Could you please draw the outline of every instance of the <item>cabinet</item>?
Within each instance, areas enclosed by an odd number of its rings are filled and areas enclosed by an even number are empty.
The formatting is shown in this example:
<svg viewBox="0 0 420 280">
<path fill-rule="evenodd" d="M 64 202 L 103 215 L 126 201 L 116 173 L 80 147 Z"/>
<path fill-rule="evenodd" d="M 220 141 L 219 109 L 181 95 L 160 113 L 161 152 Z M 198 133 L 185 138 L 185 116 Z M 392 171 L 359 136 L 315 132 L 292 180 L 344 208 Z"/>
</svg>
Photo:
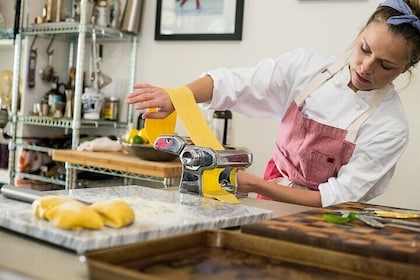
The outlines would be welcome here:
<svg viewBox="0 0 420 280">
<path fill-rule="evenodd" d="M 41 15 L 44 1 L 23 0 L 21 8 L 23 23 L 15 39 L 14 56 L 14 73 L 20 73 L 13 77 L 12 103 L 10 115 L 10 132 L 11 137 L 9 147 L 9 172 L 10 182 L 14 182 L 16 178 L 24 178 L 63 186 L 69 188 L 76 185 L 76 169 L 66 165 L 65 179 L 54 178 L 17 171 L 17 156 L 19 151 L 24 150 L 51 154 L 53 150 L 51 147 L 40 146 L 23 141 L 22 138 L 40 135 L 44 136 L 53 133 L 58 129 L 68 136 L 71 142 L 71 148 L 75 149 L 79 146 L 81 130 L 85 129 L 90 132 L 98 130 L 125 130 L 133 121 L 133 109 L 131 105 L 127 107 L 125 119 L 116 121 L 94 120 L 85 120 L 81 118 L 81 108 L 84 77 L 84 73 L 90 73 L 89 57 L 92 43 L 91 36 L 95 35 L 98 41 L 104 44 L 130 44 L 130 54 L 123 57 L 128 60 L 129 69 L 124 69 L 127 73 L 128 81 L 124 91 L 128 92 L 134 83 L 136 68 L 136 60 L 138 36 L 121 32 L 117 29 L 97 26 L 89 23 L 87 17 L 88 6 L 92 1 L 80 0 L 80 21 L 76 22 L 69 21 L 49 22 L 34 25 L 33 19 Z M 75 82 L 72 118 L 57 118 L 49 116 L 37 116 L 32 114 L 33 104 L 42 97 L 47 87 L 37 86 L 33 89 L 29 89 L 27 81 L 29 48 L 33 48 L 34 40 L 43 40 L 43 49 L 54 38 L 57 43 L 55 50 L 62 53 L 58 56 L 62 65 L 55 69 L 57 73 L 62 75 L 63 81 L 67 81 L 70 69 L 75 67 Z M 75 1 L 66 1 L 69 11 L 74 8 Z M 19 85 L 21 85 L 21 93 L 19 94 Z M 117 71 L 123 70 L 113 69 Z"/>
</svg>

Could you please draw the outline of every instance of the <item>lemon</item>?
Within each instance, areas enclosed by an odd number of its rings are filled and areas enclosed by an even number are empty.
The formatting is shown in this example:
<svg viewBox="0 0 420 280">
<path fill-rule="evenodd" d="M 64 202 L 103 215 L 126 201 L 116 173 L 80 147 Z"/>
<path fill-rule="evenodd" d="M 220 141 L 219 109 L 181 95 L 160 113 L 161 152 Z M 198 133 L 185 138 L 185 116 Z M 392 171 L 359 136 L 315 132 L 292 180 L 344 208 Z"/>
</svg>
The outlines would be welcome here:
<svg viewBox="0 0 420 280">
<path fill-rule="evenodd" d="M 131 139 L 135 136 L 138 135 L 139 131 L 140 130 L 134 129 L 132 129 L 128 131 L 125 137 L 125 142 L 130 143 L 131 143 Z"/>
<path fill-rule="evenodd" d="M 150 141 L 149 139 L 146 131 L 145 128 L 142 128 L 138 133 L 139 136 L 142 137 L 143 141 L 144 139 L 144 143 L 149 143 Z"/>
<path fill-rule="evenodd" d="M 130 143 L 131 144 L 143 144 L 144 142 L 143 138 L 141 136 L 137 135 L 135 135 L 135 136 L 131 138 Z"/>
</svg>

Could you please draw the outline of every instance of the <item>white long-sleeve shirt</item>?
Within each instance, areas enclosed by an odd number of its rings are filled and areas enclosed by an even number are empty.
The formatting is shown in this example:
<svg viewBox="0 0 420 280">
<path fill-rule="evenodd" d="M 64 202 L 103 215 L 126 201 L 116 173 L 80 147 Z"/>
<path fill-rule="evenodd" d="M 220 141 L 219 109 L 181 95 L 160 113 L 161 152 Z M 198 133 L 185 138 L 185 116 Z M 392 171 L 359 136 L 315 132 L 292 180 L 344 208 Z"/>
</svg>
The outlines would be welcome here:
<svg viewBox="0 0 420 280">
<path fill-rule="evenodd" d="M 202 104 L 205 108 L 222 110 L 227 109 L 252 117 L 281 119 L 292 101 L 303 89 L 312 78 L 328 65 L 336 60 L 332 57 L 326 57 L 314 51 L 302 49 L 291 52 L 287 52 L 275 59 L 266 59 L 259 62 L 255 67 L 231 69 L 221 68 L 205 73 L 211 76 L 214 82 L 214 90 L 211 102 L 207 104 Z M 358 201 L 365 202 L 383 193 L 387 187 L 394 172 L 395 166 L 408 142 L 408 123 L 398 94 L 391 84 L 384 98 L 360 129 L 358 135 L 354 152 L 348 164 L 343 166 L 336 177 L 332 177 L 326 182 L 319 185 L 323 207 L 349 201 Z M 311 94 L 305 101 L 302 111 L 306 116 L 318 122 L 343 129 L 347 129 L 352 122 L 369 108 L 368 101 L 376 94 L 377 90 L 353 92 L 348 86 L 350 79 L 350 70 L 346 67 Z"/>
</svg>

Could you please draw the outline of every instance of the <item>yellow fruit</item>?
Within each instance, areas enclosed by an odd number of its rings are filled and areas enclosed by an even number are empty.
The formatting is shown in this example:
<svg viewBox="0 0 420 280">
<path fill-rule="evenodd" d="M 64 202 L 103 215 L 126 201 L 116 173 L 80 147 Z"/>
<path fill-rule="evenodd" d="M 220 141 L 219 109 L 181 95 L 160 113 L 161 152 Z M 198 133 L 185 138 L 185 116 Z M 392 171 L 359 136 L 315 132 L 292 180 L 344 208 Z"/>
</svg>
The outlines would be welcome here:
<svg viewBox="0 0 420 280">
<path fill-rule="evenodd" d="M 145 128 L 144 128 L 140 129 L 140 130 L 138 134 L 144 141 L 145 144 L 146 142 L 146 144 L 150 142 L 146 132 Z"/>
<path fill-rule="evenodd" d="M 132 130 L 128 131 L 125 137 L 125 142 L 130 143 L 131 143 L 131 139 L 135 136 L 138 135 L 139 131 L 140 130 L 134 129 L 130 129 Z"/>
<path fill-rule="evenodd" d="M 131 144 L 143 144 L 144 142 L 143 138 L 141 136 L 137 135 L 135 135 L 135 136 L 131 138 L 130 143 Z"/>
</svg>

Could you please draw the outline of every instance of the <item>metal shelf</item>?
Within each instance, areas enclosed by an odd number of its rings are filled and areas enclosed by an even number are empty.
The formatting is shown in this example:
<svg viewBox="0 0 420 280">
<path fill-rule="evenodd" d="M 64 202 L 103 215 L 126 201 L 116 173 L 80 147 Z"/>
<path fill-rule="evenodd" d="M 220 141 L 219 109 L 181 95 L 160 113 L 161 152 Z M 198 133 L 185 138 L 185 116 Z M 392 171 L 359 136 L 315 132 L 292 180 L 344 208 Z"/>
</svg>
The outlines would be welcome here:
<svg viewBox="0 0 420 280">
<path fill-rule="evenodd" d="M 24 149 L 29 150 L 41 152 L 51 154 L 54 149 L 52 148 L 41 146 L 33 145 L 23 144 L 18 146 L 22 147 Z"/>
<path fill-rule="evenodd" d="M 103 174 L 108 175 L 121 177 L 129 179 L 136 179 L 153 183 L 161 185 L 164 187 L 169 187 L 178 185 L 179 182 L 174 178 L 162 178 L 150 176 L 143 175 L 136 173 L 131 173 L 105 168 L 96 167 L 77 164 L 72 164 L 68 163 L 66 168 L 72 168 L 76 170 Z"/>
<path fill-rule="evenodd" d="M 107 40 L 112 41 L 116 41 L 120 42 L 125 40 L 129 41 L 134 35 L 127 33 L 122 32 L 117 29 L 94 25 L 83 25 L 77 22 L 60 22 L 56 23 L 50 23 L 34 24 L 30 27 L 23 28 L 21 34 L 24 36 L 32 36 L 36 35 L 40 36 L 45 35 L 59 35 L 74 36 L 74 37 L 78 36 L 80 32 L 84 31 L 88 34 L 96 33 L 99 39 Z"/>
<path fill-rule="evenodd" d="M 19 116 L 18 119 L 23 124 L 32 125 L 45 126 L 61 128 L 72 128 L 73 123 L 73 119 L 65 118 L 42 117 L 36 116 Z M 84 128 L 95 127 L 93 128 L 104 127 L 122 128 L 127 127 L 127 123 L 123 123 L 114 121 L 100 120 L 89 120 L 81 119 L 81 127 Z"/>
<path fill-rule="evenodd" d="M 59 179 L 45 177 L 40 175 L 36 175 L 28 173 L 20 172 L 16 172 L 16 176 L 21 178 L 33 180 L 58 185 L 65 186 L 66 182 L 62 180 L 57 180 Z"/>
<path fill-rule="evenodd" d="M 69 44 L 69 65 L 76 68 L 74 99 L 74 110 L 72 119 L 64 118 L 43 117 L 27 115 L 19 115 L 19 75 L 14 75 L 12 95 L 12 99 L 10 129 L 13 140 L 9 154 L 9 163 L 11 167 L 9 170 L 9 175 L 11 182 L 15 176 L 18 176 L 59 185 L 63 185 L 67 188 L 75 186 L 76 180 L 76 172 L 70 167 L 66 169 L 66 178 L 65 182 L 31 174 L 16 172 L 16 138 L 18 124 L 60 128 L 67 130 L 66 135 L 71 129 L 71 144 L 73 149 L 77 148 L 80 140 L 80 128 L 125 128 L 133 122 L 133 106 L 128 106 L 127 121 L 123 123 L 114 121 L 96 120 L 89 120 L 81 119 L 81 102 L 84 66 L 86 62 L 87 43 L 92 39 L 92 34 L 96 34 L 97 41 L 113 43 L 131 43 L 131 50 L 129 56 L 129 87 L 134 84 L 136 69 L 137 47 L 138 39 L 137 35 L 123 32 L 117 29 L 98 26 L 93 24 L 89 24 L 85 15 L 81 13 L 80 22 L 55 22 L 36 24 L 30 24 L 28 21 L 30 14 L 32 1 L 22 0 L 21 18 L 27 20 L 23 20 L 23 26 L 16 35 L 14 42 L 14 73 L 21 73 L 21 57 L 23 50 L 23 38 L 30 36 L 35 36 L 49 38 L 53 36 Z M 32 150 L 49 153 L 54 149 L 44 147 L 28 145 L 22 147 Z M 87 11 L 87 1 L 81 1 L 80 11 Z M 73 59 L 75 59 L 75 65 L 73 65 Z"/>
<path fill-rule="evenodd" d="M 46 126 L 62 128 L 71 128 L 73 120 L 71 119 L 58 119 L 50 117 L 46 117 L 28 116 L 19 116 L 19 121 L 24 124 L 33 125 Z"/>
</svg>

